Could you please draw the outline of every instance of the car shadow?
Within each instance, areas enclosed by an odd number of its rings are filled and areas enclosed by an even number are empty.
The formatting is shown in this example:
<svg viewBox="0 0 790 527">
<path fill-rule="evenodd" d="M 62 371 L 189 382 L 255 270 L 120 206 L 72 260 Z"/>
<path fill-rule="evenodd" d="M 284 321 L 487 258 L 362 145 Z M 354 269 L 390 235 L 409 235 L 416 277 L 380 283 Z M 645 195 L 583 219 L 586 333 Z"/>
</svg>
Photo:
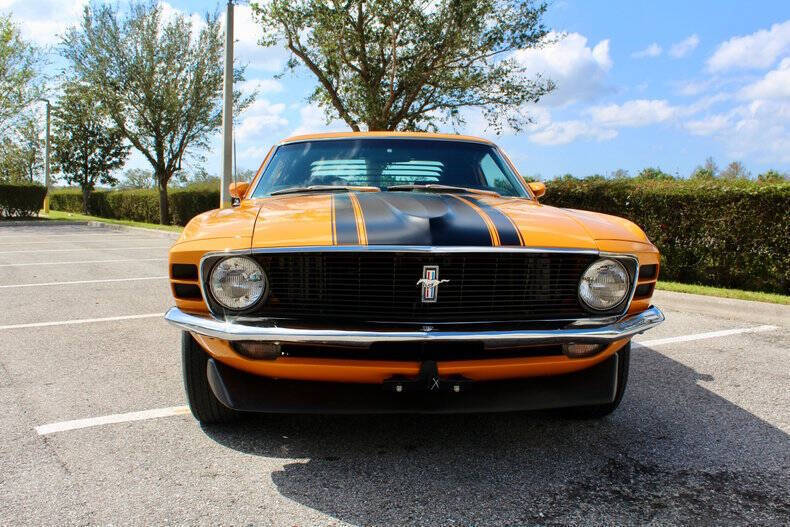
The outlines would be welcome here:
<svg viewBox="0 0 790 527">
<path fill-rule="evenodd" d="M 633 350 L 629 384 L 623 403 L 613 415 L 598 421 L 571 421 L 551 413 L 534 413 L 434 416 L 257 416 L 231 427 L 204 427 L 205 433 L 224 446 L 249 454 L 288 459 L 282 470 L 272 473 L 272 481 L 283 496 L 344 522 L 355 524 L 523 524 L 724 523 L 787 524 L 790 520 L 790 498 L 787 491 L 790 480 L 790 436 L 699 384 L 713 379 L 646 347 Z"/>
</svg>

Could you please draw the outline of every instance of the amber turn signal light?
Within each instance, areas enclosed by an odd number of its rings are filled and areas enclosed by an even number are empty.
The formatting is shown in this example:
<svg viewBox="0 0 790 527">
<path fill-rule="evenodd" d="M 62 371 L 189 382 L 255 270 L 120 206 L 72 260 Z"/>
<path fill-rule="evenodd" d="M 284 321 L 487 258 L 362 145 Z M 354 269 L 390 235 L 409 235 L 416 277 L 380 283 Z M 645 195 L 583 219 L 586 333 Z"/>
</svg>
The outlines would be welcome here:
<svg viewBox="0 0 790 527">
<path fill-rule="evenodd" d="M 567 356 L 573 358 L 587 357 L 598 353 L 602 348 L 602 346 L 598 344 L 581 344 L 572 343 L 563 345 L 563 353 Z"/>
<path fill-rule="evenodd" d="M 275 360 L 283 354 L 279 343 L 248 341 L 243 341 L 234 343 L 234 349 L 240 354 L 251 359 L 264 360 Z"/>
</svg>

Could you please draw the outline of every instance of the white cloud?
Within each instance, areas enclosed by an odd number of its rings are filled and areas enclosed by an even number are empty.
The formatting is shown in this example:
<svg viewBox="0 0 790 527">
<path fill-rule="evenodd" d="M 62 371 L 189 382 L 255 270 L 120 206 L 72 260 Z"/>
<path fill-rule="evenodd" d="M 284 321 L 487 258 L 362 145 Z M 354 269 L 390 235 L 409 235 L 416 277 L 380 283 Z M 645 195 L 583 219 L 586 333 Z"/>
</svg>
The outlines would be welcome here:
<svg viewBox="0 0 790 527">
<path fill-rule="evenodd" d="M 339 131 L 349 131 L 349 127 L 344 121 L 338 120 L 333 120 L 329 123 L 326 122 L 326 116 L 323 110 L 315 104 L 309 104 L 302 107 L 299 112 L 300 116 L 300 123 L 297 128 L 292 131 L 290 135 L 299 135 L 324 132 Z"/>
<path fill-rule="evenodd" d="M 741 97 L 749 99 L 786 99 L 790 100 L 790 57 L 782 60 L 777 68 L 769 72 L 760 80 L 744 87 L 740 93 Z"/>
<path fill-rule="evenodd" d="M 693 120 L 685 123 L 685 128 L 691 133 L 695 135 L 706 136 L 719 132 L 731 125 L 728 116 L 720 114 L 716 114 L 697 120 Z"/>
<path fill-rule="evenodd" d="M 620 105 L 616 104 L 592 107 L 584 111 L 598 124 L 609 127 L 638 127 L 666 121 L 677 114 L 678 109 L 672 106 L 665 100 L 653 100 L 640 99 L 628 101 Z"/>
<path fill-rule="evenodd" d="M 693 34 L 685 39 L 672 45 L 667 53 L 674 58 L 681 58 L 686 56 L 698 46 L 700 41 L 698 35 Z"/>
<path fill-rule="evenodd" d="M 707 61 L 707 69 L 711 72 L 720 72 L 737 69 L 764 69 L 770 67 L 776 59 L 790 52 L 790 19 L 784 22 L 772 25 L 770 29 L 762 29 L 749 35 L 734 37 L 719 45 L 714 53 Z"/>
<path fill-rule="evenodd" d="M 571 103 L 577 101 L 594 99 L 612 90 L 606 83 L 606 74 L 614 65 L 609 53 L 609 40 L 603 40 L 593 47 L 587 46 L 587 38 L 578 33 L 571 33 L 564 36 L 553 32 L 547 36 L 547 41 L 552 42 L 541 49 L 523 49 L 515 52 L 514 57 L 519 63 L 525 66 L 530 73 L 539 73 L 554 81 L 557 86 L 556 90 L 540 101 L 544 104 L 557 106 Z"/>
<path fill-rule="evenodd" d="M 530 140 L 538 144 L 555 146 L 567 144 L 579 139 L 591 139 L 599 141 L 611 140 L 618 135 L 616 130 L 601 128 L 579 120 L 570 120 L 551 123 L 540 130 L 529 135 Z"/>
<path fill-rule="evenodd" d="M 631 55 L 632 58 L 640 58 L 657 57 L 661 55 L 663 50 L 662 50 L 661 46 L 654 42 L 648 46 L 644 49 L 633 53 Z"/>
<path fill-rule="evenodd" d="M 0 6 L 4 12 L 11 12 L 14 20 L 20 24 L 23 37 L 37 44 L 47 46 L 57 44 L 67 28 L 78 23 L 82 14 L 84 5 L 88 4 L 88 0 L 39 0 L 35 1 L 25 0 L 11 0 L 2 2 Z"/>
<path fill-rule="evenodd" d="M 283 69 L 287 58 L 287 51 L 280 46 L 265 48 L 257 44 L 263 35 L 261 25 L 253 19 L 252 9 L 249 5 L 236 5 L 234 9 L 234 33 L 235 45 L 234 50 L 235 56 L 240 63 L 248 65 L 249 70 L 260 70 L 270 72 L 278 72 Z M 222 12 L 223 28 L 225 16 Z"/>
<path fill-rule="evenodd" d="M 281 115 L 285 109 L 285 103 L 277 103 L 273 104 L 266 99 L 256 99 L 252 105 L 241 115 L 241 120 L 235 128 L 236 137 L 238 141 L 244 141 L 260 135 L 265 131 L 285 128 L 289 123 L 287 119 Z"/>
</svg>

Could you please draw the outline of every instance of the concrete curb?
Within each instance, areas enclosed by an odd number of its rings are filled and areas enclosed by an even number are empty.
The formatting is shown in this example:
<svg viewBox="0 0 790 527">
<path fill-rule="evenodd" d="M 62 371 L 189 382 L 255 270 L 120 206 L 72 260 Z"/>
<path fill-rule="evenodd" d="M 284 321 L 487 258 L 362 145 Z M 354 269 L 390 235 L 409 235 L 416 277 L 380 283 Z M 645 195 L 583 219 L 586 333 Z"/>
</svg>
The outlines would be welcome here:
<svg viewBox="0 0 790 527">
<path fill-rule="evenodd" d="M 723 318 L 759 324 L 769 324 L 790 327 L 790 306 L 763 302 L 734 299 L 667 291 L 656 290 L 653 297 L 653 301 L 657 306 L 686 313 L 696 313 L 707 314 Z"/>
<path fill-rule="evenodd" d="M 6 220 L 0 221 L 0 228 L 9 228 L 15 226 L 38 226 L 69 225 L 87 225 L 88 221 L 70 220 L 57 220 L 42 219 L 38 220 Z"/>
</svg>

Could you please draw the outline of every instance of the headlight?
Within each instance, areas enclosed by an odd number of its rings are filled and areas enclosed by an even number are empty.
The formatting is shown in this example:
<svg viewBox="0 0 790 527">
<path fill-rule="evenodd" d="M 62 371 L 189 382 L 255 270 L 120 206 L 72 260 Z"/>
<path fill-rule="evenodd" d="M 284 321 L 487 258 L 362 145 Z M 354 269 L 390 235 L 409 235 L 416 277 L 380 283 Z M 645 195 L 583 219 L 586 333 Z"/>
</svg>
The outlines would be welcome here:
<svg viewBox="0 0 790 527">
<path fill-rule="evenodd" d="M 629 291 L 629 276 L 624 266 L 615 260 L 603 259 L 592 263 L 583 274 L 579 284 L 579 297 L 585 305 L 594 310 L 605 311 L 615 307 L 625 299 Z"/>
<path fill-rule="evenodd" d="M 246 257 L 229 257 L 222 260 L 212 269 L 209 279 L 209 288 L 214 299 L 224 307 L 235 310 L 243 310 L 255 305 L 268 291 L 268 282 L 264 271 L 253 259 Z"/>
</svg>

